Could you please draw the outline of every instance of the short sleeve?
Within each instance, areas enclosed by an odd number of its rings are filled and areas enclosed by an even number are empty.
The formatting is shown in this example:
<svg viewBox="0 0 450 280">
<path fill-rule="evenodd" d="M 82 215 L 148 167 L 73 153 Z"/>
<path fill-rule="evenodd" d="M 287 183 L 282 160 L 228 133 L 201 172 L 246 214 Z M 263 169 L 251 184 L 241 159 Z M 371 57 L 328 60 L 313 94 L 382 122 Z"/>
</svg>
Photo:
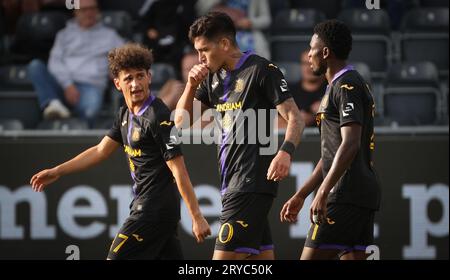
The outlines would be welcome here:
<svg viewBox="0 0 450 280">
<path fill-rule="evenodd" d="M 202 81 L 196 90 L 195 97 L 198 100 L 208 107 L 211 108 L 213 108 L 211 101 L 208 94 L 207 80 L 205 79 L 206 80 Z"/>
<path fill-rule="evenodd" d="M 262 73 L 264 73 L 262 79 L 262 84 L 261 82 L 262 89 L 265 95 L 274 106 L 276 106 L 282 103 L 289 98 L 292 97 L 287 82 L 282 73 L 277 66 L 272 63 L 262 67 L 267 67 L 267 69 L 263 69 Z"/>
<path fill-rule="evenodd" d="M 152 125 L 152 133 L 156 143 L 159 145 L 162 154 L 165 161 L 168 161 L 182 154 L 181 149 L 177 128 L 174 126 L 174 122 L 170 120 L 170 113 L 167 108 L 163 108 L 157 112 L 154 121 Z"/>
<path fill-rule="evenodd" d="M 362 98 L 364 93 L 358 85 L 353 85 L 349 83 L 343 83 L 339 88 L 337 96 L 337 107 L 339 111 L 340 121 L 340 127 L 348 123 L 356 122 L 357 123 L 363 124 L 364 114 L 364 103 Z"/>
<path fill-rule="evenodd" d="M 121 133 L 121 127 L 122 119 L 124 114 L 124 110 L 125 109 L 121 108 L 114 121 L 112 126 L 106 135 L 108 136 L 115 141 L 123 145 L 123 139 Z"/>
</svg>

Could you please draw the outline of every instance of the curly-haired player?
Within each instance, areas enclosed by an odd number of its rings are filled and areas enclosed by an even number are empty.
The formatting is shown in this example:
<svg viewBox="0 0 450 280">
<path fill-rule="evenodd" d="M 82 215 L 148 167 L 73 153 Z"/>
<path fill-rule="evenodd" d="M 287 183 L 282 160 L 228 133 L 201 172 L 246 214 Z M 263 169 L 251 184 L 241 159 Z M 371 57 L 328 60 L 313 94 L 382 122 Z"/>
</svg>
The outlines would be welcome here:
<svg viewBox="0 0 450 280">
<path fill-rule="evenodd" d="M 131 204 L 130 216 L 126 220 L 113 241 L 107 259 L 183 259 L 181 247 L 177 234 L 178 222 L 180 218 L 180 208 L 177 187 L 187 206 L 193 221 L 193 232 L 198 242 L 202 242 L 210 233 L 209 225 L 201 214 L 184 162 L 180 147 L 176 142 L 176 135 L 170 135 L 174 125 L 170 118 L 170 112 L 161 100 L 150 94 L 149 85 L 151 81 L 150 67 L 153 60 L 151 51 L 137 44 L 127 44 L 109 52 L 109 66 L 116 88 L 123 93 L 126 105 L 121 108 L 111 129 L 98 145 L 88 149 L 69 161 L 50 169 L 43 170 L 32 177 L 31 184 L 35 191 L 41 191 L 48 185 L 64 175 L 86 169 L 106 159 L 122 145 L 127 155 L 131 176 L 134 182 L 133 188 L 134 198 Z"/>
</svg>

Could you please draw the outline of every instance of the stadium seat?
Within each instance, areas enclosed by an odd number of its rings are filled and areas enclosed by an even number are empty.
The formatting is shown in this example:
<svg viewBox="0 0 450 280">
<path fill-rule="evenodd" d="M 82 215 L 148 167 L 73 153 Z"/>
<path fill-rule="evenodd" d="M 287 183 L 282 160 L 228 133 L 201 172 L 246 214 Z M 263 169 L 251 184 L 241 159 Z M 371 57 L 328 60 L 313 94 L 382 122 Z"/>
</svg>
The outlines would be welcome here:
<svg viewBox="0 0 450 280">
<path fill-rule="evenodd" d="M 132 18 L 136 18 L 139 17 L 139 13 L 145 2 L 148 2 L 145 0 L 133 0 L 129 1 L 119 0 L 98 0 L 99 6 L 102 11 L 124 11 L 128 13 Z"/>
<path fill-rule="evenodd" d="M 123 37 L 129 39 L 131 39 L 132 35 L 132 24 L 133 26 L 132 20 L 130 16 L 127 12 L 123 11 L 103 11 L 101 14 L 101 19 L 104 24 L 109 27 L 114 29 L 115 30 Z"/>
<path fill-rule="evenodd" d="M 0 119 L 0 133 L 1 131 L 10 130 L 23 130 L 24 127 L 21 121 L 16 119 Z"/>
<path fill-rule="evenodd" d="M 6 66 L 0 66 L 0 91 L 24 90 L 28 91 L 33 90 L 33 86 L 27 75 L 26 65 L 8 65 Z"/>
<path fill-rule="evenodd" d="M 110 129 L 112 126 L 114 121 L 114 117 L 109 117 L 107 118 L 99 118 L 95 120 L 93 125 L 93 129 Z"/>
<path fill-rule="evenodd" d="M 367 63 L 366 64 L 370 67 L 373 76 L 377 78 L 384 77 L 387 69 L 391 63 L 392 59 L 392 43 L 390 37 L 390 24 L 389 17 L 386 11 L 382 10 L 353 9 L 348 9 L 341 12 L 338 19 L 346 23 L 352 31 L 353 42 L 352 49 L 349 58 L 349 60 Z"/>
<path fill-rule="evenodd" d="M 439 82 L 438 71 L 436 67 L 433 63 L 424 61 L 426 62 L 410 62 L 398 63 L 393 65 L 389 68 L 387 77 L 385 81 L 387 86 L 393 86 L 398 87 L 403 86 L 432 87 L 439 88 Z"/>
<path fill-rule="evenodd" d="M 5 43 L 6 33 L 4 20 L 0 20 L 0 64 L 3 62 L 5 54 L 6 54 L 6 48 Z M 0 10 L 0 17 L 2 17 L 3 16 Z"/>
<path fill-rule="evenodd" d="M 51 48 L 52 48 L 55 36 L 60 29 L 64 28 L 67 18 L 65 14 L 57 12 L 38 12 L 40 13 L 24 14 L 19 19 L 16 29 L 16 33 L 11 47 L 13 53 L 24 55 L 27 60 L 31 58 L 39 58 L 47 60 Z"/>
<path fill-rule="evenodd" d="M 313 9 L 287 9 L 279 12 L 275 16 L 271 32 L 273 36 L 289 35 L 296 36 L 300 34 L 305 35 L 311 36 L 313 31 L 314 26 L 319 22 L 323 21 L 325 18 L 324 14 L 320 11 Z"/>
<path fill-rule="evenodd" d="M 335 0 L 331 1 L 327 0 L 290 0 L 291 6 L 291 8 L 302 9 L 314 9 L 319 10 L 324 13 L 326 17 L 330 19 L 332 18 L 336 18 L 340 11 L 342 6 L 342 0 Z"/>
<path fill-rule="evenodd" d="M 281 10 L 275 17 L 273 26 L 271 30 L 271 50 L 272 60 L 280 62 L 290 62 L 297 61 L 300 53 L 309 48 L 309 45 L 313 31 L 314 26 L 325 19 L 324 13 L 313 9 L 305 9 L 301 10 L 293 9 Z"/>
<path fill-rule="evenodd" d="M 430 125 L 436 125 L 439 121 L 439 114 L 438 109 L 440 105 L 438 94 L 436 89 L 430 88 L 410 88 L 407 87 L 403 88 L 387 88 L 383 94 L 383 118 L 385 124 L 407 126 Z"/>
<path fill-rule="evenodd" d="M 275 63 L 279 68 L 283 74 L 288 84 L 288 86 L 291 86 L 296 84 L 300 81 L 301 77 L 301 73 L 300 64 L 297 62 L 281 62 L 279 63 Z"/>
<path fill-rule="evenodd" d="M 419 63 L 405 63 L 392 65 L 389 70 L 385 84 L 385 89 L 382 94 L 381 103 L 381 109 L 385 124 L 410 125 L 432 125 L 439 124 L 442 117 L 442 95 L 439 89 L 438 76 L 438 72 L 435 66 L 429 62 L 423 62 Z"/>
<path fill-rule="evenodd" d="M 449 1 L 447 0 L 420 0 L 420 6 L 423 7 L 449 7 Z"/>
<path fill-rule="evenodd" d="M 448 43 L 449 37 L 448 33 L 449 29 L 449 12 L 448 8 L 423 8 L 421 9 L 414 9 L 407 13 L 403 19 L 401 29 L 402 33 L 398 42 L 400 51 L 401 61 L 408 61 L 416 62 L 425 61 L 432 61 L 438 68 L 441 76 L 448 76 L 448 64 L 449 60 L 448 51 L 449 45 Z"/>
<path fill-rule="evenodd" d="M 89 129 L 89 126 L 87 122 L 83 120 L 72 118 L 68 118 L 70 119 L 50 120 L 45 120 L 39 123 L 37 127 L 37 129 L 48 130 L 60 130 L 64 131 L 71 130 L 85 130 Z"/>
<path fill-rule="evenodd" d="M 0 91 L 0 118 L 5 119 L 16 119 L 20 120 L 23 124 L 25 128 L 30 129 L 35 128 L 41 117 L 41 110 L 40 110 L 37 98 L 36 93 L 32 91 Z"/>
<path fill-rule="evenodd" d="M 151 66 L 151 70 L 152 76 L 151 86 L 150 86 L 152 90 L 157 91 L 162 87 L 167 80 L 176 78 L 175 70 L 174 69 L 170 64 L 162 63 L 155 63 Z"/>
<path fill-rule="evenodd" d="M 371 84 L 372 80 L 370 67 L 366 64 L 363 62 L 354 62 L 350 61 L 347 63 L 354 66 L 356 71 L 362 76 L 367 83 Z"/>
</svg>

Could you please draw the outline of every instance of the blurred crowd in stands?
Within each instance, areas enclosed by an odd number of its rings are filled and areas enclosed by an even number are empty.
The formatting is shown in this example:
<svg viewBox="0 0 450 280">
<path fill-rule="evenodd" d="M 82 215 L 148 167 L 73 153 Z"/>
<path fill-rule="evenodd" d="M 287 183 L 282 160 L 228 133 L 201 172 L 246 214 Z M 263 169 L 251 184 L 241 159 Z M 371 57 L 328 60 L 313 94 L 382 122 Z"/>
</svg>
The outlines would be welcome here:
<svg viewBox="0 0 450 280">
<path fill-rule="evenodd" d="M 123 103 L 121 95 L 114 88 L 108 74 L 107 51 L 128 41 L 140 42 L 152 49 L 155 60 L 152 70 L 151 93 L 161 98 L 172 111 L 183 90 L 188 71 L 198 62 L 198 57 L 187 37 L 189 26 L 197 17 L 211 11 L 222 11 L 230 15 L 237 28 L 237 42 L 242 50 L 250 50 L 272 61 L 281 68 L 296 102 L 308 126 L 315 126 L 315 114 L 326 87 L 326 79 L 313 75 L 308 64 L 307 54 L 314 25 L 327 18 L 336 18 L 348 24 L 353 34 L 353 47 L 349 60 L 369 83 L 377 106 L 376 126 L 448 126 L 448 32 L 449 0 L 380 0 L 380 10 L 376 6 L 368 7 L 365 0 L 114 0 L 79 0 L 79 9 L 68 9 L 67 2 L 74 4 L 77 0 L 0 0 L 0 130 L 41 129 L 108 129 L 115 113 Z"/>
</svg>

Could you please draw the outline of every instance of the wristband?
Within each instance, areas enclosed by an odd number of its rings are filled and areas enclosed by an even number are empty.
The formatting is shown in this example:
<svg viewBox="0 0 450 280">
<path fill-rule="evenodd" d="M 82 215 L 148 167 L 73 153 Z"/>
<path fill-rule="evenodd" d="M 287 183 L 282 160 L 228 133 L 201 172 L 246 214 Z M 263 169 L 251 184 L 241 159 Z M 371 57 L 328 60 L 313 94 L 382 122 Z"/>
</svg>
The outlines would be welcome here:
<svg viewBox="0 0 450 280">
<path fill-rule="evenodd" d="M 293 154 L 295 150 L 295 146 L 292 142 L 288 141 L 284 141 L 280 148 L 280 150 L 284 151 L 290 155 L 292 157 Z"/>
</svg>

